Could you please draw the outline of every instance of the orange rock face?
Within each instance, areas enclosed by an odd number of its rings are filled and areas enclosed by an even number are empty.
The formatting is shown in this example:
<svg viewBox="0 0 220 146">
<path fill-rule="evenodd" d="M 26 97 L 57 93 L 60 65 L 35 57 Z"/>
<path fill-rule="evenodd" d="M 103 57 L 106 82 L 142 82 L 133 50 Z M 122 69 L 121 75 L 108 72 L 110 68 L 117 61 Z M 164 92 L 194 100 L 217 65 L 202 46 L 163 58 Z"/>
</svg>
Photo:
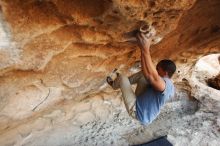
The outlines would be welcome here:
<svg viewBox="0 0 220 146">
<path fill-rule="evenodd" d="M 52 111 L 54 106 L 69 108 L 69 105 L 62 105 L 73 100 L 78 104 L 82 99 L 101 94 L 106 88 L 105 77 L 115 68 L 119 68 L 124 74 L 130 74 L 129 70 L 135 62 L 140 61 L 140 53 L 139 49 L 135 43 L 129 41 L 124 37 L 124 33 L 129 32 L 140 27 L 143 22 L 150 24 L 155 27 L 158 37 L 163 38 L 162 41 L 152 47 L 152 56 L 155 61 L 166 58 L 170 58 L 174 60 L 180 68 L 182 66 L 187 66 L 186 70 L 179 71 L 186 74 L 198 58 L 207 54 L 220 52 L 220 4 L 219 0 L 171 0 L 167 1 L 161 0 L 31 0 L 27 1 L 19 0 L 1 0 L 0 3 L 0 98 L 0 118 L 5 119 L 0 121 L 0 132 L 6 132 L 8 127 L 13 128 L 17 127 L 25 121 L 37 119 L 40 114 L 45 112 Z M 86 111 L 78 121 L 95 119 L 94 115 Z M 96 113 L 102 113 L 97 109 L 95 109 Z M 108 96 L 103 93 L 102 98 Z M 109 109 L 105 109 L 108 114 Z"/>
</svg>

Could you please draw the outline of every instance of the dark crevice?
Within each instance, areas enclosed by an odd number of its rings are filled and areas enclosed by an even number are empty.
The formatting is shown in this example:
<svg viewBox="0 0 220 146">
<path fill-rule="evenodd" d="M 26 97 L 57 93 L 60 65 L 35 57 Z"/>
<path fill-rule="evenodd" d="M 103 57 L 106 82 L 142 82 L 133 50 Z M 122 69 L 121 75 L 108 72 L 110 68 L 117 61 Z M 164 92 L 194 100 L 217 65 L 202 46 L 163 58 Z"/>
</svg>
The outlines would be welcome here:
<svg viewBox="0 0 220 146">
<path fill-rule="evenodd" d="M 219 75 L 213 78 L 207 80 L 207 82 L 208 86 L 218 90 L 220 90 L 220 73 Z"/>
</svg>

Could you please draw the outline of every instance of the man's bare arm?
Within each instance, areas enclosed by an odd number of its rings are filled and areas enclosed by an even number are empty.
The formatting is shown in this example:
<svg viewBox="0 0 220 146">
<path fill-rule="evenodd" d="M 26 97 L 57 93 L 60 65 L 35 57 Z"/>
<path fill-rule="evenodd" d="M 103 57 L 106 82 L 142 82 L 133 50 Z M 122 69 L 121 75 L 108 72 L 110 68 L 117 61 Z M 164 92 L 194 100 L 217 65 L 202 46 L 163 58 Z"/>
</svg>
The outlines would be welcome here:
<svg viewBox="0 0 220 146">
<path fill-rule="evenodd" d="M 141 64 L 144 76 L 148 79 L 155 89 L 159 91 L 164 91 L 165 87 L 165 83 L 164 80 L 162 80 L 157 71 L 152 61 L 150 53 L 150 44 L 151 40 L 147 38 L 142 34 L 141 33 L 137 35 L 138 40 L 139 44 L 139 46 L 141 49 Z"/>
</svg>

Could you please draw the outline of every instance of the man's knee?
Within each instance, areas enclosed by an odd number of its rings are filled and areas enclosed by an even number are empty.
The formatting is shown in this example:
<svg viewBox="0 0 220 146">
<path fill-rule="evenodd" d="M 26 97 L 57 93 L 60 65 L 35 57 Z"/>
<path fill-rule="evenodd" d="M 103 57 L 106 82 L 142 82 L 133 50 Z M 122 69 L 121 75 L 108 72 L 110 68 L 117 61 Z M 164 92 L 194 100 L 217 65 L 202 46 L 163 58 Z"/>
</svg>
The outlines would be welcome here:
<svg viewBox="0 0 220 146">
<path fill-rule="evenodd" d="M 129 77 L 124 76 L 126 75 L 120 74 L 119 75 L 119 79 L 122 80 L 127 80 L 125 79 Z"/>
<path fill-rule="evenodd" d="M 120 83 L 127 83 L 125 84 L 129 83 L 129 81 L 128 77 L 122 74 L 119 74 L 119 77 Z"/>
<path fill-rule="evenodd" d="M 149 84 L 150 83 L 148 79 L 145 79 L 147 78 L 143 75 L 144 76 L 141 76 L 138 82 L 141 83 L 145 84 Z"/>
</svg>

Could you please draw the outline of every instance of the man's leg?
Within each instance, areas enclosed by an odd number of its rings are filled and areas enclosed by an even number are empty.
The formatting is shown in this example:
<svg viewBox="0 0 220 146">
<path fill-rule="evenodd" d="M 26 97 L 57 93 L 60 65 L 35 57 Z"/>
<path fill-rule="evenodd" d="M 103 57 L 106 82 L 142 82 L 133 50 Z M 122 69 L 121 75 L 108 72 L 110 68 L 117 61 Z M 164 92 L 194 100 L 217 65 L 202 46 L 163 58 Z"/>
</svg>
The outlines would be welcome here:
<svg viewBox="0 0 220 146">
<path fill-rule="evenodd" d="M 135 92 L 136 97 L 137 97 L 145 92 L 149 85 L 149 81 L 145 78 L 142 72 L 141 73 L 139 79 L 137 82 L 137 86 Z"/>
<path fill-rule="evenodd" d="M 142 72 L 142 71 L 139 72 L 130 76 L 129 78 L 123 75 L 118 75 L 118 76 L 113 82 L 111 85 L 113 89 L 117 89 L 120 88 L 122 93 L 123 98 L 125 106 L 127 111 L 130 116 L 136 119 L 135 112 L 135 107 L 134 107 L 136 100 L 137 95 L 140 95 L 145 89 L 146 91 L 147 84 L 148 84 Z M 137 82 L 137 87 L 135 93 L 134 92 L 131 87 L 131 84 L 136 84 Z"/>
<path fill-rule="evenodd" d="M 138 82 L 143 75 L 142 71 L 140 71 L 128 77 L 130 82 L 132 85 L 138 83 Z"/>
<path fill-rule="evenodd" d="M 142 71 L 140 71 L 128 77 L 129 81 L 131 85 L 138 83 L 141 78 L 143 75 Z M 118 89 L 119 87 L 120 89 L 120 82 L 119 78 L 116 78 L 112 83 L 111 85 L 114 90 Z"/>
<path fill-rule="evenodd" d="M 126 109 L 129 115 L 134 118 L 136 119 L 135 113 L 134 112 L 134 108 L 136 100 L 136 97 L 134 92 L 131 87 L 131 85 L 129 81 L 128 77 L 125 76 L 120 74 L 118 78 L 119 78 L 120 83 L 120 87 L 122 94 L 122 95 Z"/>
</svg>

